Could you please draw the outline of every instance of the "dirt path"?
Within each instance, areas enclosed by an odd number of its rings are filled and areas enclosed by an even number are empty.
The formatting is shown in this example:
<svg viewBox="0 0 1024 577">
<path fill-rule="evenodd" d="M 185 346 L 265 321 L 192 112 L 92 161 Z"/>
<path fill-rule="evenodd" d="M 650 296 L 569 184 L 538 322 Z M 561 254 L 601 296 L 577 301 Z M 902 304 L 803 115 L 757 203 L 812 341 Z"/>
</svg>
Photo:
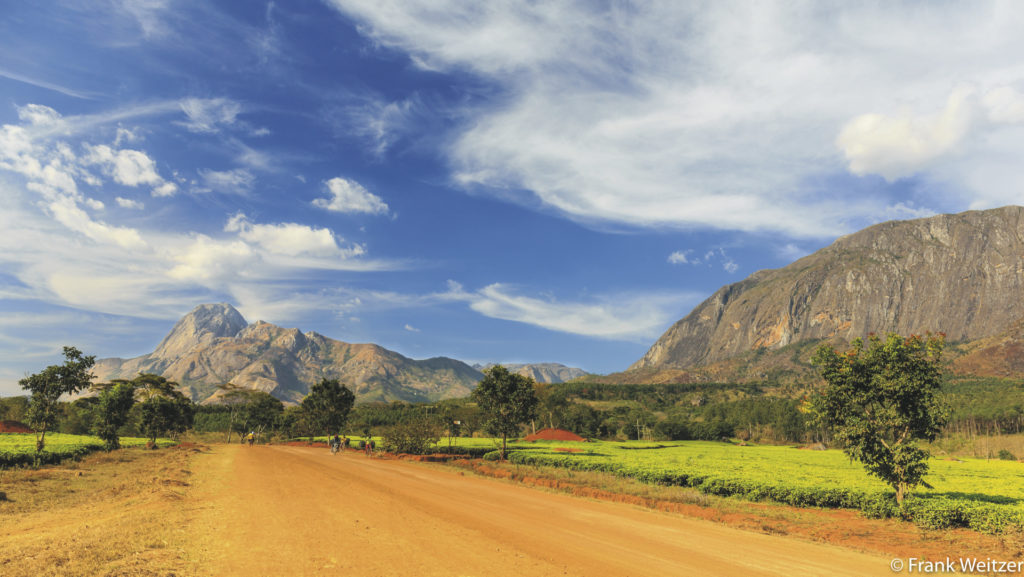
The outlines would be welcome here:
<svg viewBox="0 0 1024 577">
<path fill-rule="evenodd" d="M 616 503 L 590 501 L 398 461 L 371 459 L 356 453 L 333 456 L 326 450 L 297 447 L 262 447 L 218 446 L 195 461 L 193 502 L 202 504 L 192 513 L 193 550 L 198 573 L 220 575 L 500 576 L 600 576 L 713 575 L 718 576 L 821 575 L 839 576 L 891 575 L 889 560 L 830 546 L 738 530 L 711 523 Z"/>
</svg>

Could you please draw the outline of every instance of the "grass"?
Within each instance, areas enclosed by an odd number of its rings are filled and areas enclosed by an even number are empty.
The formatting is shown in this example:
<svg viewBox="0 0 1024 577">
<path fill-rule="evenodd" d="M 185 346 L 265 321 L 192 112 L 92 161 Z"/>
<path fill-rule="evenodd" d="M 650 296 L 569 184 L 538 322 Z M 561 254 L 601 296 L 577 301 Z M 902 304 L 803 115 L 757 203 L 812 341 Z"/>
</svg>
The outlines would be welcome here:
<svg viewBox="0 0 1024 577">
<path fill-rule="evenodd" d="M 993 533 L 1024 530 L 1024 465 L 1015 461 L 962 458 L 931 459 L 926 480 L 932 488 L 920 487 L 902 509 L 896 507 L 892 489 L 882 481 L 869 475 L 859 463 L 853 462 L 839 450 L 813 451 L 784 446 L 759 446 L 697 441 L 652 443 L 642 442 L 594 442 L 582 443 L 543 441 L 526 443 L 517 441 L 511 444 L 509 458 L 514 464 L 558 467 L 578 471 L 600 471 L 653 484 L 691 487 L 710 495 L 741 497 L 753 501 L 771 501 L 795 506 L 857 509 L 871 516 L 899 516 L 929 528 L 968 527 L 980 531 Z M 460 450 L 477 455 L 496 444 L 493 439 L 459 439 Z"/>
<path fill-rule="evenodd" d="M 452 461 L 448 465 L 429 464 L 425 466 L 452 467 L 465 472 L 586 498 L 625 503 L 674 514 L 680 514 L 747 530 L 833 544 L 892 557 L 943 558 L 953 554 L 997 558 L 1020 558 L 1019 553 L 1024 545 L 1024 535 L 1017 533 L 989 535 L 963 529 L 923 530 L 910 524 L 890 519 L 866 519 L 851 511 L 793 507 L 703 494 L 698 490 L 686 487 L 654 485 L 600 471 L 581 471 L 549 466 L 524 465 L 508 462 L 473 461 Z"/>
<path fill-rule="evenodd" d="M 80 458 L 90 453 L 102 450 L 105 444 L 97 436 L 48 433 L 45 438 L 45 446 L 40 458 L 41 464 L 55 464 L 68 459 Z M 0 468 L 32 464 L 36 462 L 35 448 L 36 438 L 34 433 L 0 433 Z M 141 447 L 146 445 L 148 439 L 137 437 L 120 437 L 120 443 L 123 448 Z M 167 447 L 175 443 L 168 439 L 157 439 L 157 447 Z"/>
<path fill-rule="evenodd" d="M 189 482 L 191 449 L 174 448 L 153 452 L 136 448 L 90 455 L 79 461 L 69 461 L 60 466 L 41 469 L 0 469 L 0 486 L 8 499 L 0 502 L 0 534 L 4 535 L 4 546 L 0 548 L 0 575 L 72 576 L 79 575 L 185 575 L 187 566 L 182 546 L 187 519 L 183 502 Z"/>
</svg>

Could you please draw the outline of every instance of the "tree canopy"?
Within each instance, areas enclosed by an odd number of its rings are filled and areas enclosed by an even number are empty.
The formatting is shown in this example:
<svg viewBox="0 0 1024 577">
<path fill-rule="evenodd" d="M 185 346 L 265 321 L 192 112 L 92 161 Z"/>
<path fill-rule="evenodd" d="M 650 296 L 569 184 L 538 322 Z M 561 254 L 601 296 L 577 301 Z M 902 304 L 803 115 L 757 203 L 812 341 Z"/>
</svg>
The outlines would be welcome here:
<svg viewBox="0 0 1024 577">
<path fill-rule="evenodd" d="M 93 376 L 89 371 L 95 363 L 95 356 L 84 356 L 77 348 L 65 346 L 62 351 L 66 361 L 60 365 L 52 365 L 40 372 L 21 379 L 18 384 L 31 393 L 27 417 L 31 426 L 36 432 L 36 450 L 38 454 L 44 449 L 46 432 L 56 426 L 60 409 L 59 400 L 62 395 L 74 394 L 88 387 Z"/>
<path fill-rule="evenodd" d="M 118 382 L 102 389 L 98 396 L 96 433 L 103 440 L 108 451 L 120 448 L 118 431 L 128 420 L 130 412 L 135 403 L 135 387 L 129 382 Z"/>
<path fill-rule="evenodd" d="M 861 462 L 868 471 L 894 488 L 898 502 L 902 503 L 905 496 L 922 481 L 928 469 L 928 452 L 918 446 L 917 440 L 933 441 L 948 418 L 948 410 L 940 399 L 941 375 L 940 363 L 944 340 L 942 335 L 912 336 L 905 338 L 897 334 L 890 334 L 884 339 L 871 334 L 866 345 L 861 339 L 854 340 L 846 354 L 840 354 L 831 346 L 821 345 L 812 359 L 826 382 L 825 390 L 812 401 L 811 409 L 819 423 L 829 429 L 850 457 Z"/>
<path fill-rule="evenodd" d="M 322 433 L 328 435 L 340 432 L 346 421 L 355 400 L 354 393 L 337 380 L 325 378 L 311 387 L 309 393 L 301 402 L 302 410 L 313 433 Z"/>
<path fill-rule="evenodd" d="M 537 417 L 538 399 L 535 392 L 535 383 L 533 379 L 516 373 L 511 373 L 501 364 L 484 370 L 484 377 L 473 392 L 472 397 L 488 418 L 484 427 L 491 433 L 502 437 L 501 459 L 504 459 L 507 451 L 507 438 L 518 434 L 520 425 Z"/>
</svg>

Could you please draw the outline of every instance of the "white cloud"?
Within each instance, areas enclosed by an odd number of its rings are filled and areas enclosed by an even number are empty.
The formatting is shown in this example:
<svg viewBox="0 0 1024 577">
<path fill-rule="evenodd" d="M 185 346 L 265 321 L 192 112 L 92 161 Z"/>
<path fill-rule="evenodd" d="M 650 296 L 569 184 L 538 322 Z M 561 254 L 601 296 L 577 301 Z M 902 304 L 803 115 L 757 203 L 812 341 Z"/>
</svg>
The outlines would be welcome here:
<svg viewBox="0 0 1024 577">
<path fill-rule="evenodd" d="M 71 89 L 60 85 L 36 78 L 30 77 L 7 70 L 0 69 L 0 77 L 4 77 L 9 79 L 54 91 L 77 98 L 84 99 L 90 99 L 94 96 L 87 93 Z"/>
<path fill-rule="evenodd" d="M 1024 49 L 1024 9 L 1005 3 L 917 5 L 769 3 L 713 2 L 577 3 L 468 3 L 451 0 L 416 0 L 398 4 L 368 0 L 332 0 L 332 5 L 356 22 L 361 32 L 378 45 L 406 52 L 420 68 L 475 75 L 496 93 L 493 98 L 467 109 L 446 151 L 456 184 L 534 206 L 536 199 L 551 209 L 583 223 L 606 221 L 641 226 L 706 227 L 750 231 L 779 231 L 792 236 L 831 236 L 880 217 L 886 207 L 907 199 L 905 190 L 887 189 L 851 201 L 844 190 L 822 184 L 831 175 L 880 174 L 890 179 L 911 175 L 969 187 L 968 195 L 993 201 L 972 183 L 978 164 L 993 157 L 977 145 L 973 128 L 986 137 L 1007 127 L 972 124 L 974 105 L 949 87 L 970 86 L 987 96 L 987 116 L 995 123 L 1018 117 L 1017 96 L 996 87 L 1024 85 L 1024 74 L 1015 57 Z M 1000 144 L 1000 162 L 1016 175 L 1024 171 L 1014 154 L 1024 143 L 1024 130 L 1016 130 Z M 944 208 L 964 205 L 964 190 L 945 186 L 943 196 L 930 199 Z"/>
<path fill-rule="evenodd" d="M 389 206 L 379 197 L 368 191 L 361 185 L 354 181 L 339 177 L 335 177 L 325 183 L 332 198 L 321 198 L 313 200 L 313 205 L 333 212 L 354 213 L 365 213 L 379 215 L 388 214 Z"/>
<path fill-rule="evenodd" d="M 206 99 L 191 98 L 180 101 L 180 107 L 187 117 L 187 121 L 180 123 L 190 131 L 197 133 L 217 133 L 225 126 L 229 126 L 235 123 L 238 115 L 241 111 L 241 105 L 234 101 L 222 98 Z"/>
<path fill-rule="evenodd" d="M 164 180 L 157 171 L 158 161 L 144 152 L 88 141 L 97 134 L 126 143 L 131 140 L 119 125 L 126 119 L 168 113 L 166 103 L 155 104 L 86 116 L 64 117 L 51 108 L 32 104 L 19 108 L 19 124 L 0 125 L 0 195 L 6 203 L 0 214 L 0 268 L 25 289 L 19 298 L 98 312 L 128 315 L 143 318 L 175 318 L 198 302 L 222 300 L 249 287 L 273 285 L 278 299 L 285 289 L 304 301 L 314 302 L 311 278 L 325 271 L 364 271 L 403 268 L 405 263 L 364 258 L 366 247 L 346 242 L 329 230 L 296 223 L 258 224 L 241 215 L 231 220 L 226 230 L 206 234 L 192 229 L 190 220 L 151 226 L 156 215 L 119 213 L 116 225 L 94 215 L 104 207 L 103 198 L 121 208 L 140 209 L 144 206 L 131 195 L 116 193 L 114 187 L 152 187 L 154 195 L 174 194 L 178 183 Z M 209 183 L 247 187 L 250 176 L 247 170 L 205 174 Z M 82 193 L 86 185 L 109 197 L 94 198 Z M 253 301 L 235 301 L 255 306 Z"/>
<path fill-rule="evenodd" d="M 141 210 L 144 208 L 144 204 L 139 201 L 122 197 L 116 197 L 115 200 L 120 207 L 123 208 Z"/>
<path fill-rule="evenodd" d="M 47 106 L 36 104 L 29 104 L 18 108 L 18 118 L 30 125 L 39 126 L 53 126 L 61 123 L 62 119 L 61 115 L 55 110 Z"/>
<path fill-rule="evenodd" d="M 668 256 L 668 262 L 672 264 L 687 264 L 691 262 L 688 258 L 688 255 L 694 251 L 690 250 L 686 250 L 684 251 L 675 251 Z"/>
<path fill-rule="evenodd" d="M 417 333 L 421 332 L 421 330 L 414 327 L 409 324 L 405 324 L 404 327 L 405 330 L 411 332 Z"/>
<path fill-rule="evenodd" d="M 147 244 L 137 230 L 131 228 L 108 225 L 102 222 L 93 220 L 87 213 L 77 206 L 76 202 L 69 197 L 62 196 L 53 200 L 47 205 L 47 209 L 54 218 L 69 229 L 78 232 L 99 243 L 106 244 L 114 244 L 126 249 L 138 250 L 146 248 Z"/>
<path fill-rule="evenodd" d="M 195 237 L 194 241 L 183 250 L 173 255 L 172 260 L 177 264 L 167 273 L 174 279 L 186 281 L 198 281 L 223 280 L 245 276 L 246 272 L 254 269 L 258 262 L 258 256 L 250 245 L 239 240 L 216 240 L 201 234 Z"/>
<path fill-rule="evenodd" d="M 846 157 L 851 172 L 858 175 L 877 174 L 889 181 L 913 175 L 925 168 L 934 160 L 953 150 L 967 134 L 972 121 L 973 107 L 971 101 L 973 91 L 966 89 L 958 89 L 950 96 L 943 112 L 935 116 L 917 117 L 910 115 L 892 117 L 879 114 L 865 114 L 850 120 L 842 129 L 837 139 L 837 145 Z"/>
<path fill-rule="evenodd" d="M 358 244 L 346 249 L 340 248 L 338 242 L 344 239 L 336 238 L 331 230 L 294 223 L 272 224 L 252 224 L 243 213 L 239 213 L 228 220 L 224 230 L 228 232 L 237 232 L 240 238 L 261 248 L 271 254 L 290 256 L 332 257 L 346 259 L 361 255 L 366 250 Z"/>
<path fill-rule="evenodd" d="M 739 266 L 732 258 L 728 256 L 724 248 L 719 248 L 707 250 L 703 256 L 692 256 L 694 251 L 691 248 L 683 251 L 676 251 L 669 255 L 667 261 L 672 264 L 679 264 L 702 265 L 713 266 L 711 265 L 719 261 L 725 271 L 732 274 L 739 270 Z"/>
<path fill-rule="evenodd" d="M 134 131 L 133 131 L 120 126 L 117 129 L 114 144 L 115 147 L 119 147 L 123 143 L 130 142 L 134 142 L 140 139 L 140 136 Z"/>
<path fill-rule="evenodd" d="M 656 337 L 680 314 L 679 305 L 683 299 L 679 295 L 667 296 L 650 294 L 629 296 L 619 295 L 591 303 L 559 302 L 553 299 L 542 299 L 514 294 L 507 286 L 497 283 L 488 286 L 475 293 L 460 295 L 470 303 L 472 310 L 489 317 L 529 324 L 555 331 L 599 338 L 619 340 L 642 340 Z"/>
<path fill-rule="evenodd" d="M 156 164 L 147 154 L 141 151 L 128 149 L 115 150 L 105 145 L 90 146 L 86 144 L 87 156 L 82 160 L 87 164 L 98 165 L 119 184 L 135 187 L 142 185 L 160 185 L 163 181 L 156 170 Z"/>
<path fill-rule="evenodd" d="M 353 132 L 371 142 L 378 157 L 383 155 L 397 140 L 403 136 L 418 119 L 428 115 L 418 96 L 415 96 L 398 101 L 384 101 L 376 99 L 365 99 L 357 105 L 347 107 L 343 112 L 343 126 L 340 131 L 345 134 Z"/>
<path fill-rule="evenodd" d="M 177 184 L 167 181 L 153 188 L 151 192 L 153 197 L 164 197 L 173 196 L 178 190 Z"/>
<path fill-rule="evenodd" d="M 210 189 L 226 193 L 241 194 L 247 194 L 252 188 L 255 181 L 255 177 L 250 171 L 243 169 L 235 169 L 226 171 L 200 170 L 199 173 L 203 181 L 204 185 Z"/>
</svg>

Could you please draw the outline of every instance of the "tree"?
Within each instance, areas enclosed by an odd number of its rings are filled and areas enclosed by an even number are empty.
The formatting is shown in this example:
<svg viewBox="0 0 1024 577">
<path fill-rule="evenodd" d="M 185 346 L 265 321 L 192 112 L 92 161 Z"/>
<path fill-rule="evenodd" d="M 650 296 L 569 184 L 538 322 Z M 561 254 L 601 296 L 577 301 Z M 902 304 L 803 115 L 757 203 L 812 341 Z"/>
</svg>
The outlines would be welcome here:
<svg viewBox="0 0 1024 577">
<path fill-rule="evenodd" d="M 225 442 L 230 443 L 231 434 L 235 431 L 235 423 L 236 419 L 243 411 L 247 396 L 250 390 L 231 383 L 226 383 L 217 387 L 219 391 L 222 402 L 230 407 L 227 435 Z"/>
<path fill-rule="evenodd" d="M 433 448 L 440 438 L 441 432 L 439 425 L 425 415 L 418 415 L 391 427 L 383 434 L 382 440 L 383 450 L 395 453 L 422 454 L 428 453 Z"/>
<path fill-rule="evenodd" d="M 155 396 L 160 395 L 168 397 L 173 397 L 179 384 L 168 380 L 162 376 L 150 373 L 141 373 L 130 382 L 138 391 L 138 395 L 143 402 Z M 126 382 L 121 380 L 115 380 L 113 383 Z"/>
<path fill-rule="evenodd" d="M 111 451 L 120 448 L 118 431 L 127 421 L 130 412 L 135 403 L 135 394 L 136 388 L 129 382 L 121 381 L 102 388 L 98 396 L 97 419 L 96 431 L 98 436 L 104 441 L 106 450 Z"/>
<path fill-rule="evenodd" d="M 948 418 L 948 408 L 940 401 L 941 371 L 940 362 L 944 339 L 944 335 L 904 338 L 897 334 L 889 334 L 884 341 L 876 335 L 869 336 L 867 348 L 861 339 L 854 340 L 850 350 L 841 355 L 828 345 L 820 346 L 812 359 L 826 382 L 825 390 L 811 401 L 811 410 L 818 423 L 831 431 L 835 439 L 843 444 L 846 454 L 862 463 L 869 473 L 878 477 L 893 487 L 900 505 L 912 489 L 924 481 L 929 453 L 918 446 L 917 440 L 933 441 Z"/>
<path fill-rule="evenodd" d="M 282 401 L 263 391 L 252 391 L 245 409 L 245 424 L 260 437 L 264 431 L 275 426 L 284 409 Z"/>
<path fill-rule="evenodd" d="M 484 378 L 473 391 L 472 398 L 484 412 L 488 419 L 485 426 L 489 433 L 502 436 L 501 459 L 505 458 L 507 451 L 507 436 L 518 434 L 519 426 L 536 418 L 538 402 L 534 389 L 535 383 L 532 378 L 510 372 L 501 364 L 484 370 Z"/>
<path fill-rule="evenodd" d="M 311 435 L 321 432 L 327 435 L 340 432 L 346 421 L 355 399 L 354 394 L 337 380 L 323 378 L 321 382 L 313 385 L 308 395 L 302 400 L 301 405 L 305 416 L 311 429 Z"/>
<path fill-rule="evenodd" d="M 179 392 L 173 391 L 168 395 L 160 394 L 152 396 L 140 404 L 141 412 L 142 429 L 145 436 L 149 438 L 149 447 L 156 448 L 156 439 L 161 436 L 180 433 L 186 431 L 192 424 L 194 413 L 191 401 Z"/>
<path fill-rule="evenodd" d="M 29 402 L 28 418 L 30 426 L 36 431 L 36 454 L 40 454 L 45 446 L 45 433 L 55 426 L 60 409 L 59 400 L 62 395 L 76 393 L 89 386 L 93 376 L 89 371 L 95 363 L 95 356 L 84 356 L 77 348 L 64 346 L 63 351 L 65 362 L 61 365 L 52 365 L 40 372 L 20 380 L 18 385 L 32 393 Z"/>
</svg>

